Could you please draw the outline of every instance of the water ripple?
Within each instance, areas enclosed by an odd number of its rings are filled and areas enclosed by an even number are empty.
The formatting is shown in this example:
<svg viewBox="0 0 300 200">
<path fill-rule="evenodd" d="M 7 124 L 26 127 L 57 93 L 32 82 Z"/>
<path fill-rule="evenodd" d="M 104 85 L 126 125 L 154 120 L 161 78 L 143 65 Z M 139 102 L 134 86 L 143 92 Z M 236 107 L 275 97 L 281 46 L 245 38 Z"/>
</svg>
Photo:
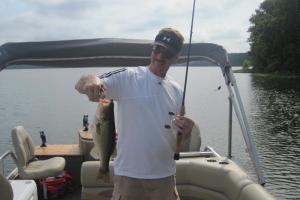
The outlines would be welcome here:
<svg viewBox="0 0 300 200">
<path fill-rule="evenodd" d="M 300 89 L 297 83 L 299 80 L 291 84 L 291 80 L 281 79 L 272 80 L 265 77 L 258 77 L 252 76 L 252 99 L 253 107 L 251 107 L 251 124 L 254 128 L 257 147 L 263 160 L 263 167 L 265 168 L 267 176 L 267 186 L 278 199 L 300 199 L 300 164 L 299 160 L 300 154 L 300 120 L 298 116 L 300 115 Z"/>
</svg>

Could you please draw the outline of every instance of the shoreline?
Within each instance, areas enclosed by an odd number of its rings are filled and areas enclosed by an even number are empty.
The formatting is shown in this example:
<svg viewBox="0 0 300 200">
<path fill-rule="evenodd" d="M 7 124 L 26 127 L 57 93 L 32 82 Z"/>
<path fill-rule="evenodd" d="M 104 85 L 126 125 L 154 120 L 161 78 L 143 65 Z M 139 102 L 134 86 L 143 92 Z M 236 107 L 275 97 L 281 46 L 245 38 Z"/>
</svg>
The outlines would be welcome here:
<svg viewBox="0 0 300 200">
<path fill-rule="evenodd" d="M 300 74 L 296 74 L 288 72 L 284 73 L 285 72 L 278 72 L 268 73 L 252 72 L 252 71 L 248 69 L 249 70 L 238 69 L 240 70 L 233 70 L 233 73 L 248 73 L 253 75 L 256 76 L 271 78 L 291 78 L 296 79 L 300 78 Z"/>
</svg>

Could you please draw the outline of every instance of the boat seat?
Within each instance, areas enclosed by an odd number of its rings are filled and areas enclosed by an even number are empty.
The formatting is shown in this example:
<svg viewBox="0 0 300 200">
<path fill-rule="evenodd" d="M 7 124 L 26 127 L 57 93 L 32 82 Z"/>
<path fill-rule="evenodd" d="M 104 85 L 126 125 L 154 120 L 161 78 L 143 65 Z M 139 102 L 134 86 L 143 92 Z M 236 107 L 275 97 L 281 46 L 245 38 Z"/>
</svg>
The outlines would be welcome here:
<svg viewBox="0 0 300 200">
<path fill-rule="evenodd" d="M 251 200 L 256 199 L 271 200 L 275 200 L 273 196 L 272 196 L 264 190 L 263 190 L 262 186 L 256 183 L 251 183 L 253 184 L 249 184 L 242 189 L 240 195 L 240 196 L 238 200 Z"/>
<path fill-rule="evenodd" d="M 13 192 L 12 187 L 9 181 L 0 173 L 0 189 L 1 199 L 9 200 L 13 200 Z"/>
<path fill-rule="evenodd" d="M 183 152 L 189 152 L 196 151 L 200 151 L 201 143 L 201 139 L 200 130 L 199 126 L 195 123 L 192 130 L 191 135 L 185 143 L 184 147 L 183 148 Z"/>
<path fill-rule="evenodd" d="M 258 184 L 251 181 L 247 174 L 240 169 L 237 165 L 227 158 L 222 157 L 220 158 L 216 157 L 214 158 L 184 158 L 176 161 L 177 170 L 176 175 L 176 183 L 179 194 L 182 200 L 258 200 L 262 199 L 267 200 L 274 200 L 274 198 Z M 100 161 L 87 161 L 82 164 L 81 171 L 81 181 L 82 187 L 81 200 L 91 200 L 95 199 L 100 200 L 109 200 L 112 194 L 113 188 L 113 162 L 110 163 L 110 182 L 106 183 L 101 180 L 96 180 L 97 173 L 100 165 Z"/>
<path fill-rule="evenodd" d="M 105 182 L 101 179 L 98 180 L 96 179 L 100 164 L 100 161 L 87 161 L 82 163 L 81 170 L 81 183 L 82 187 L 81 196 L 81 200 L 95 200 L 93 199 L 102 200 L 110 200 L 113 190 L 113 162 L 110 162 L 109 168 L 110 170 L 110 175 L 109 182 Z"/>
<path fill-rule="evenodd" d="M 244 171 L 232 161 L 224 157 L 217 157 L 213 158 L 196 158 L 182 159 L 177 162 L 176 182 L 179 193 L 183 200 L 187 199 L 200 200 L 256 200 L 260 199 L 269 200 L 274 200 L 274 198 L 265 190 L 259 185 L 253 182 Z"/>
<path fill-rule="evenodd" d="M 14 147 L 17 159 L 17 163 L 16 163 L 18 170 L 19 175 L 21 179 L 43 179 L 49 177 L 54 177 L 62 173 L 64 169 L 65 165 L 65 159 L 62 157 L 55 157 L 45 160 L 39 160 L 35 157 L 34 152 L 34 148 L 32 140 L 30 136 L 26 130 L 21 126 L 17 126 L 12 130 L 11 134 L 12 138 L 12 142 Z"/>
</svg>

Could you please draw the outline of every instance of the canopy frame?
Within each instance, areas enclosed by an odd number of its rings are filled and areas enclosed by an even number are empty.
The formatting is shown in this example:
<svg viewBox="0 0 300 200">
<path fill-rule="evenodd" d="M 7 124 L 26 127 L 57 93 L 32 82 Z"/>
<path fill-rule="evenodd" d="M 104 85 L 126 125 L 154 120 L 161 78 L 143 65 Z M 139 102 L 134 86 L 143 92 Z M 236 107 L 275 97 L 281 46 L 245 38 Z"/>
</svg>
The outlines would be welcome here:
<svg viewBox="0 0 300 200">
<path fill-rule="evenodd" d="M 147 40 L 119 39 L 109 38 L 107 39 L 97 39 L 75 40 L 37 42 L 6 43 L 0 47 L 0 71 L 11 65 L 22 65 L 26 64 L 43 66 L 48 67 L 72 67 L 111 66 L 132 66 L 145 65 L 149 64 L 152 47 L 152 41 Z M 230 103 L 233 107 L 236 115 L 252 162 L 258 177 L 259 183 L 265 185 L 265 179 L 253 140 L 239 91 L 231 67 L 226 50 L 221 46 L 209 43 L 195 43 L 191 45 L 190 54 L 190 61 L 205 60 L 213 63 L 221 68 L 229 94 Z M 188 44 L 184 44 L 181 55 L 176 63 L 182 63 L 187 60 Z M 228 141 L 228 151 L 231 152 L 231 139 Z M 231 138 L 231 133 L 232 129 L 229 127 L 229 138 Z M 228 125 L 231 126 L 231 118 Z"/>
</svg>

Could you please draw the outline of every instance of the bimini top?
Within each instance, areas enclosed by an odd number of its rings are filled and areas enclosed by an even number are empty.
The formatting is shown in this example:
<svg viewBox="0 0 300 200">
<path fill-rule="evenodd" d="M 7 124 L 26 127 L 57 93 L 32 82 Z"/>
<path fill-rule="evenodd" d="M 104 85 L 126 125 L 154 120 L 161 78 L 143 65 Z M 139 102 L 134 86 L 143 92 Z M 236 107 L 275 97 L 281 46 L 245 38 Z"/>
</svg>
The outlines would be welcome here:
<svg viewBox="0 0 300 200">
<path fill-rule="evenodd" d="M 7 43 L 0 47 L 0 71 L 10 65 L 22 65 L 26 64 L 50 67 L 75 67 L 108 66 L 133 66 L 146 65 L 150 63 L 150 57 L 152 46 L 152 41 L 146 40 L 120 39 L 87 39 L 83 40 L 50 41 L 42 42 Z M 251 159 L 254 164 L 260 183 L 264 184 L 265 180 L 256 151 L 250 131 L 249 126 L 233 73 L 229 62 L 226 50 L 221 46 L 209 43 L 192 43 L 190 50 L 190 61 L 204 60 L 209 61 L 221 67 L 233 106 L 239 122 Z M 181 55 L 176 63 L 182 63 L 187 60 L 188 44 L 184 44 Z"/>
<path fill-rule="evenodd" d="M 152 41 L 146 40 L 124 39 L 109 39 L 91 39 L 75 40 L 55 41 L 35 42 L 7 43 L 1 46 L 0 47 L 0 71 L 10 65 L 20 65 L 24 64 L 54 67 L 79 67 L 102 66 L 131 66 L 146 65 L 150 63 L 150 57 Z M 215 44 L 207 43 L 195 43 L 191 45 L 190 61 L 203 60 L 208 60 L 220 66 L 228 66 L 229 64 L 227 53 L 223 47 Z M 177 63 L 181 63 L 185 62 L 187 58 L 188 44 L 184 44 L 181 55 L 177 62 Z"/>
</svg>

